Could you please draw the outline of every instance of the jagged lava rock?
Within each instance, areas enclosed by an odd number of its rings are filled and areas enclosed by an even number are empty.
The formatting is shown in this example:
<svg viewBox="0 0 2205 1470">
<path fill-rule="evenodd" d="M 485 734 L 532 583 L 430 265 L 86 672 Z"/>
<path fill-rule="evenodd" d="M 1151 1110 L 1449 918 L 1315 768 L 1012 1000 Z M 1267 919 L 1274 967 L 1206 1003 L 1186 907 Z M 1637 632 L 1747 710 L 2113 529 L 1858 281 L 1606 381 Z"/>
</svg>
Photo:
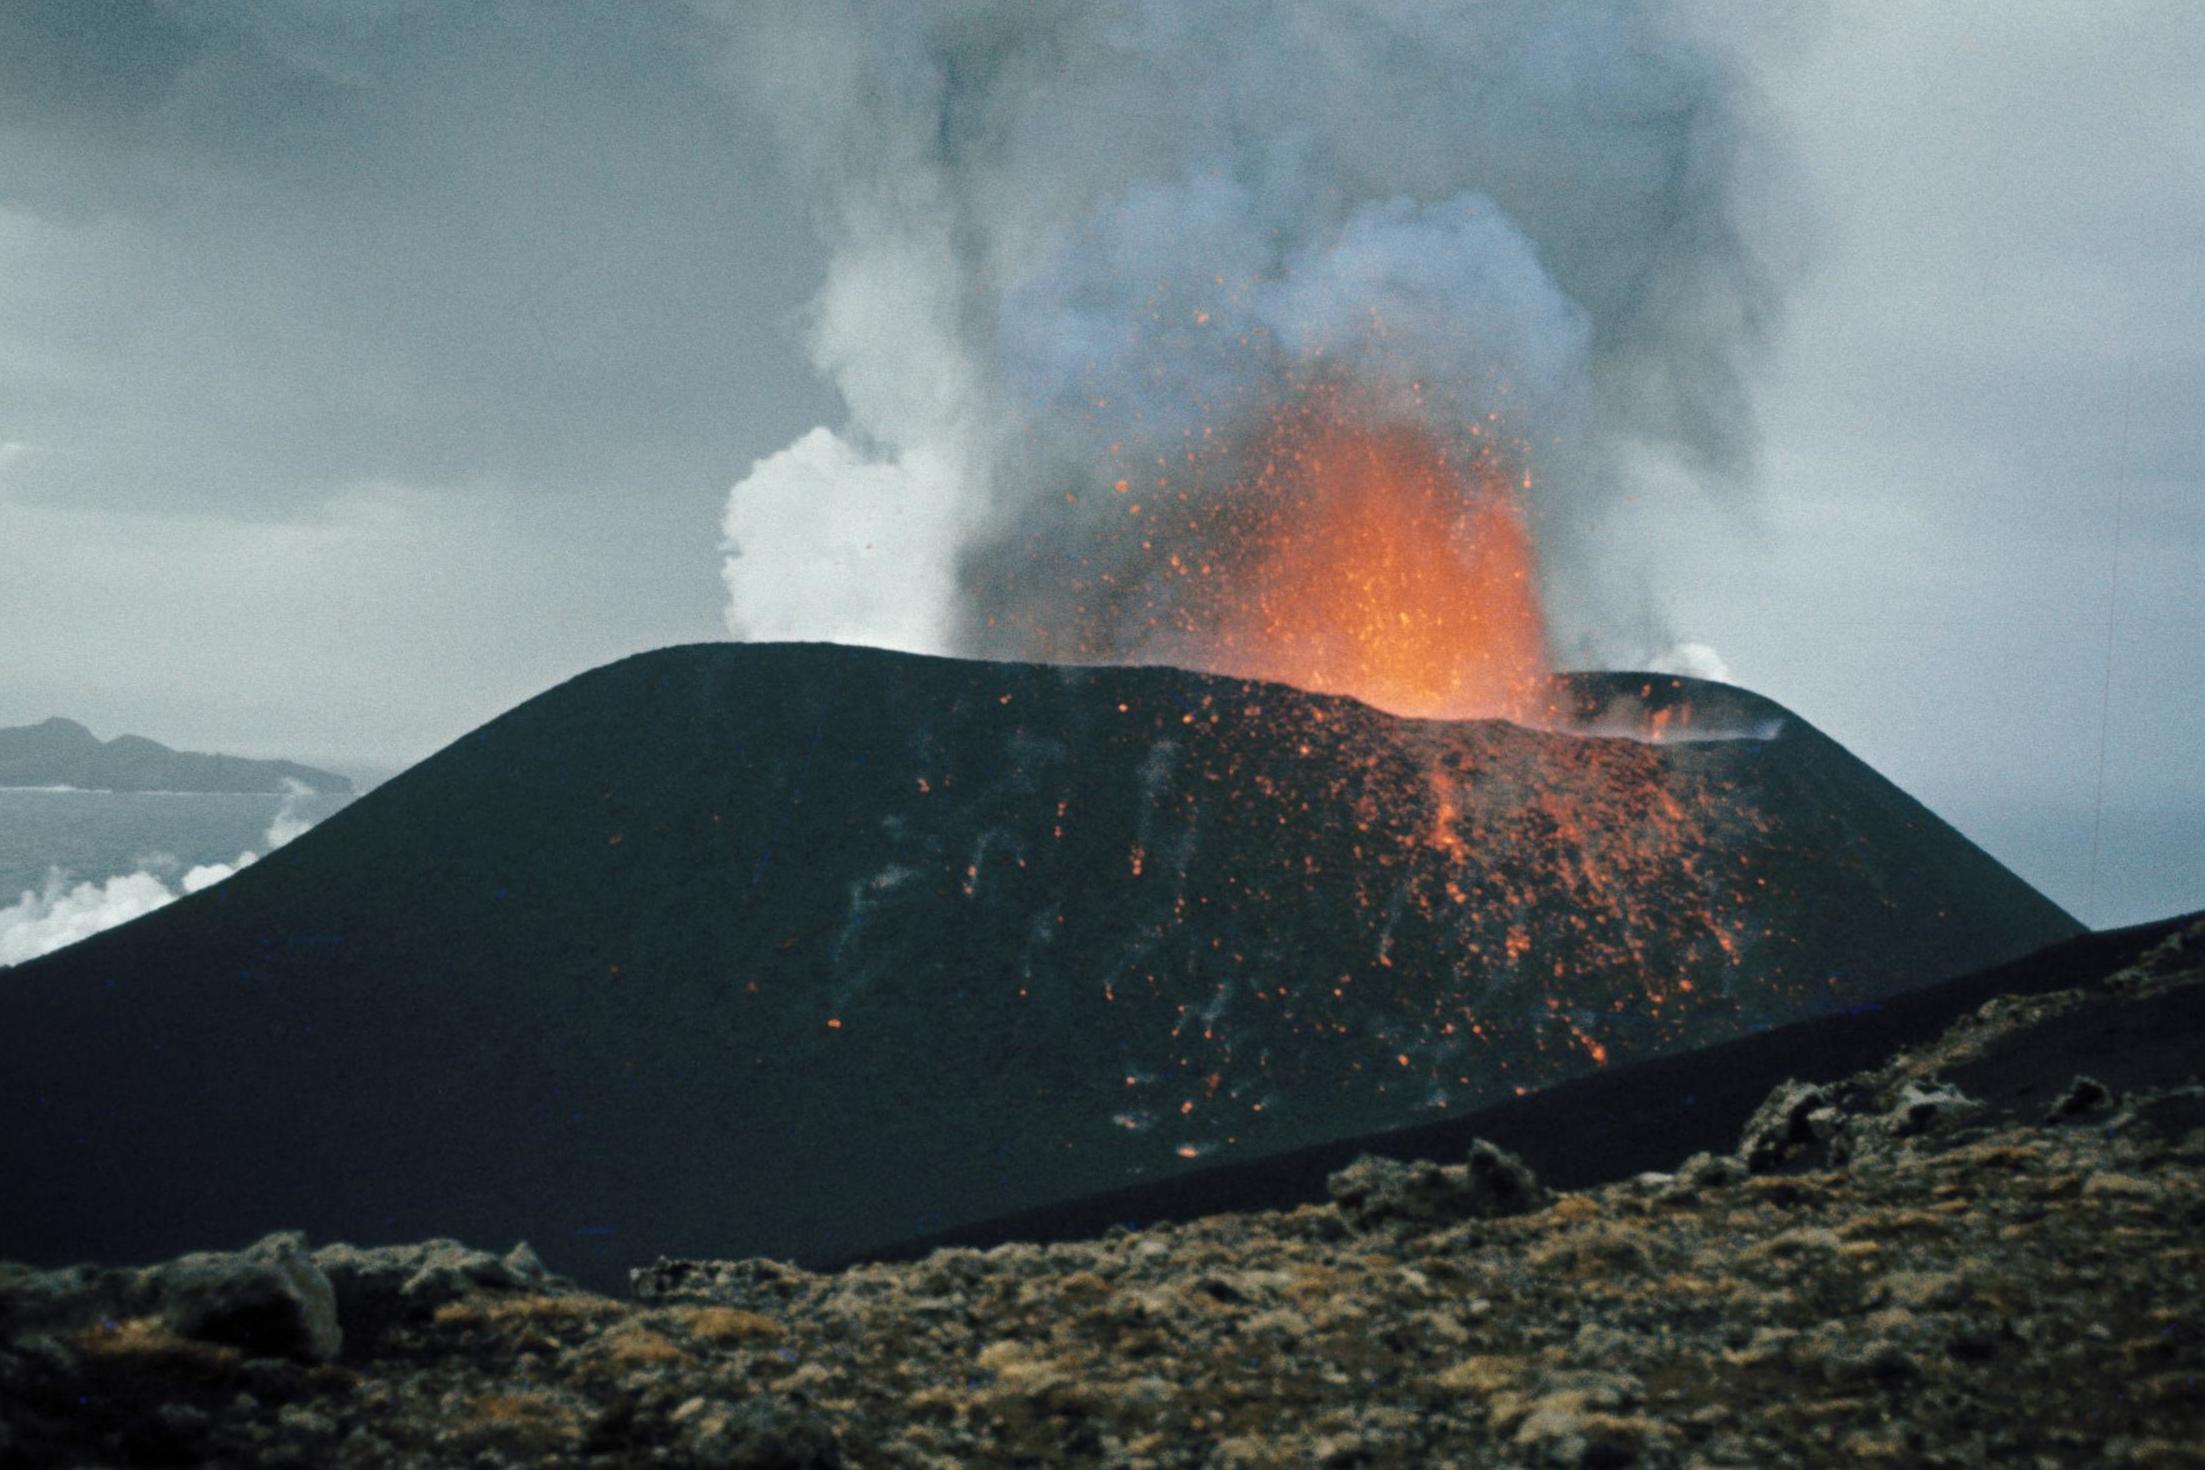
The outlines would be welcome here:
<svg viewBox="0 0 2205 1470">
<path fill-rule="evenodd" d="M 1431 1161 L 1403 1161 L 1372 1155 L 1363 1156 L 1328 1180 L 1328 1195 L 1346 1220 L 1361 1230 L 1398 1226 L 1428 1229 L 1469 1219 L 1502 1217 L 1525 1213 L 1543 1206 L 1550 1196 L 1523 1161 L 1483 1139 L 1474 1141 L 1465 1164 L 1444 1165 Z"/>
</svg>

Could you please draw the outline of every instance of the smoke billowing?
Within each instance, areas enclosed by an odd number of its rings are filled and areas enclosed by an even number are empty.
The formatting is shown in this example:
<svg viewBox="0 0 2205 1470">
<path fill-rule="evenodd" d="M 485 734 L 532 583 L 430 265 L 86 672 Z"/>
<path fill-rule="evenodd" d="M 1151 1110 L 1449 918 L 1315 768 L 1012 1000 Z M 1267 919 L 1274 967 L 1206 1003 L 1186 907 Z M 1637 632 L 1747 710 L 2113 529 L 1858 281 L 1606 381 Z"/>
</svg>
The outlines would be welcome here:
<svg viewBox="0 0 2205 1470">
<path fill-rule="evenodd" d="M 752 75 L 832 251 L 809 329 L 812 361 L 840 390 L 850 417 L 756 464 L 726 507 L 728 624 L 737 637 L 828 637 L 963 654 L 1186 661 L 1175 526 L 1228 522 L 1270 420 L 1314 393 L 1351 396 L 1356 412 L 1409 425 L 1528 476 L 1549 619 L 1565 652 L 1595 653 L 1646 573 L 1609 524 L 1623 498 L 1736 485 L 1754 447 L 1746 376 L 1773 290 L 1737 222 L 1740 188 L 1760 171 L 1748 96 L 1728 59 L 1667 0 L 1602 0 L 1566 8 L 1516 0 L 1467 7 L 1403 0 L 1209 5 L 931 2 L 911 5 L 776 4 L 746 23 Z"/>
</svg>

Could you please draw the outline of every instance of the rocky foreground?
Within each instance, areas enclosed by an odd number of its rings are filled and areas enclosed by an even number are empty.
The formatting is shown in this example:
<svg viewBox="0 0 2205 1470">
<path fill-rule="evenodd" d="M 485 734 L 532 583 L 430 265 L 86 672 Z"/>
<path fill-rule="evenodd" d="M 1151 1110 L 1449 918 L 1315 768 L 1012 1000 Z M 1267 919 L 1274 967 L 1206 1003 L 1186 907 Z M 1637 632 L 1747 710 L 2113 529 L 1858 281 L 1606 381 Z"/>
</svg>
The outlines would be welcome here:
<svg viewBox="0 0 2205 1470">
<path fill-rule="evenodd" d="M 1044 1247 L 1011 1245 L 818 1276 L 765 1262 L 657 1262 L 621 1301 L 573 1289 L 523 1246 L 501 1257 L 447 1242 L 366 1250 L 284 1237 L 142 1269 L 0 1270 L 0 1465 L 949 1467 L 958 1466 L 1274 1467 L 1361 1466 L 2205 1465 L 2205 1086 L 2193 1075 L 2120 1089 L 2071 1073 L 1981 1098 L 1950 1082 L 2141 1024 L 2192 1058 L 2205 986 L 2205 923 L 2195 923 L 2122 972 L 2059 993 L 1998 1002 L 1874 1073 L 1780 1088 L 1744 1127 L 1737 1153 L 1558 1197 L 1489 1145 L 1452 1166 L 1367 1159 L 1333 1177 L 1330 1203 Z"/>
</svg>

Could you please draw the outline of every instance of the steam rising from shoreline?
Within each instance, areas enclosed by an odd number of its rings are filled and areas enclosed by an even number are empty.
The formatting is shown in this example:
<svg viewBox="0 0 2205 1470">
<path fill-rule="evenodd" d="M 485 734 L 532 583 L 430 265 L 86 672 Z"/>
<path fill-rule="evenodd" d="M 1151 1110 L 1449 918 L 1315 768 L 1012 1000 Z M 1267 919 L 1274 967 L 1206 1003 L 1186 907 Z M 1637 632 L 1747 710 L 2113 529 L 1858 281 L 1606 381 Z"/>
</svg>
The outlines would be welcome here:
<svg viewBox="0 0 2205 1470">
<path fill-rule="evenodd" d="M 729 628 L 738 638 L 831 637 L 941 653 L 1139 659 L 1157 654 L 1151 619 L 1113 623 L 1074 606 L 1078 587 L 1150 588 L 1141 607 L 1171 596 L 1162 550 L 1126 530 L 1118 479 L 1175 479 L 1169 491 L 1211 501 L 1234 495 L 1259 421 L 1309 384 L 1351 381 L 1387 416 L 1457 442 L 1479 427 L 1535 475 L 1529 510 L 1543 553 L 1548 610 L 1566 647 L 1607 646 L 1617 548 L 1601 542 L 1604 510 L 1679 481 L 1735 486 L 1754 444 L 1745 377 L 1775 294 L 1736 220 L 1738 191 L 1757 163 L 1749 97 L 1728 57 L 1693 32 L 1673 0 L 1603 0 L 1566 8 L 1509 0 L 1469 8 L 1370 0 L 1316 6 L 1229 0 L 1200 8 L 1046 0 L 928 0 L 887 9 L 847 3 L 765 4 L 738 20 L 761 94 L 832 252 L 811 319 L 811 359 L 841 392 L 850 416 L 759 462 L 732 491 L 724 519 Z"/>
<path fill-rule="evenodd" d="M 262 851 L 243 850 L 233 862 L 196 865 L 184 872 L 174 888 L 150 867 L 97 882 L 71 882 L 60 868 L 51 869 L 40 890 L 23 892 L 16 903 L 0 909 L 0 968 L 21 964 L 157 910 L 183 896 L 196 893 L 227 878 L 306 832 L 313 824 L 301 815 L 301 806 L 316 794 L 306 784 L 285 778 L 283 800 L 264 833 Z"/>
</svg>

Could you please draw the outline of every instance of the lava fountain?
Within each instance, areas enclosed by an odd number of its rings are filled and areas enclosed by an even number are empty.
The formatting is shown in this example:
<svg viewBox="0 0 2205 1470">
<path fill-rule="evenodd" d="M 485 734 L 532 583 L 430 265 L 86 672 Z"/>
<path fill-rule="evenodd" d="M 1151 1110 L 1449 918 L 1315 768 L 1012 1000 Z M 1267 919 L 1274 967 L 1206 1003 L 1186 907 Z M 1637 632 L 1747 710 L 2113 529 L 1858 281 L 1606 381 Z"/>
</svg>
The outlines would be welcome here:
<svg viewBox="0 0 2205 1470">
<path fill-rule="evenodd" d="M 1297 385 L 1248 429 L 1191 431 L 1181 452 L 1155 455 L 1152 470 L 1114 443 L 1113 514 L 1090 520 L 1087 547 L 1071 576 L 1005 617 L 1006 627 L 1027 629 L 1029 656 L 1101 662 L 1148 660 L 1354 698 L 1389 713 L 1415 718 L 1539 720 L 1551 714 L 1551 673 L 1533 543 L 1521 499 L 1532 483 L 1519 446 L 1504 442 L 1493 417 L 1455 431 L 1435 426 L 1416 392 L 1385 394 L 1335 379 Z"/>
<path fill-rule="evenodd" d="M 1479 429 L 1465 455 L 1425 428 L 1355 412 L 1337 394 L 1315 394 L 1276 418 L 1250 458 L 1249 480 L 1232 499 L 1239 521 L 1187 611 L 1209 634 L 1206 663 L 1213 671 L 1353 696 L 1394 714 L 1436 718 L 1521 717 L 1541 707 L 1550 673 L 1532 544 L 1517 495 L 1530 482 Z"/>
</svg>

